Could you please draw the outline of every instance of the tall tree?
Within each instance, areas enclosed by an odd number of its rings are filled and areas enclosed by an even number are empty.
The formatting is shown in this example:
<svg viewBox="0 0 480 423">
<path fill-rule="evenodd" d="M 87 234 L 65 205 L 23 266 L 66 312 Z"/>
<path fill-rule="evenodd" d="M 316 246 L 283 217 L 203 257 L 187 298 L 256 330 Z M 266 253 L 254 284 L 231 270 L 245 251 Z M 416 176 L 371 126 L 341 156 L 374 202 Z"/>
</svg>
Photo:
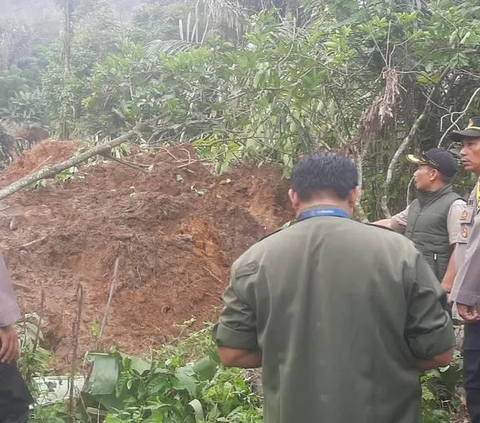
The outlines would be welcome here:
<svg viewBox="0 0 480 423">
<path fill-rule="evenodd" d="M 71 68 L 72 43 L 74 32 L 74 22 L 73 17 L 76 3 L 75 0 L 60 0 L 63 11 L 64 26 L 63 27 L 63 47 L 62 51 L 63 73 L 63 79 L 62 102 L 60 122 L 60 139 L 69 139 L 69 114 L 70 104 L 68 92 L 68 81 L 70 76 Z"/>
</svg>

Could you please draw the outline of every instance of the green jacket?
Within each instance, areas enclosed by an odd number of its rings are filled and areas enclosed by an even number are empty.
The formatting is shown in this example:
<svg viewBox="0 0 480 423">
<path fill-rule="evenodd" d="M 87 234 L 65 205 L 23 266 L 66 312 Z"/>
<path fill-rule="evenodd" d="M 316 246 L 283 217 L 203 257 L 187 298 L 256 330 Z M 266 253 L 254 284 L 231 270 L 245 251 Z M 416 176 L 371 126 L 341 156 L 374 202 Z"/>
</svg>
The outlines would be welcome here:
<svg viewBox="0 0 480 423">
<path fill-rule="evenodd" d="M 383 229 L 336 217 L 318 217 L 299 222 L 262 240 L 253 246 L 233 264 L 230 283 L 224 295 L 225 306 L 214 336 L 218 346 L 251 350 L 260 349 L 263 356 L 264 423 L 421 423 L 421 390 L 415 358 L 428 359 L 451 348 L 455 343 L 451 322 L 440 301 L 445 301 L 445 295 L 424 258 L 404 236 Z"/>
<path fill-rule="evenodd" d="M 415 246 L 421 251 L 429 264 L 440 281 L 442 280 L 446 272 L 453 249 L 450 244 L 447 223 L 448 215 L 452 203 L 462 198 L 452 190 L 452 186 L 449 185 L 435 192 L 427 192 L 419 193 L 418 198 L 411 203 L 409 209 L 405 236 L 414 242 Z"/>
</svg>

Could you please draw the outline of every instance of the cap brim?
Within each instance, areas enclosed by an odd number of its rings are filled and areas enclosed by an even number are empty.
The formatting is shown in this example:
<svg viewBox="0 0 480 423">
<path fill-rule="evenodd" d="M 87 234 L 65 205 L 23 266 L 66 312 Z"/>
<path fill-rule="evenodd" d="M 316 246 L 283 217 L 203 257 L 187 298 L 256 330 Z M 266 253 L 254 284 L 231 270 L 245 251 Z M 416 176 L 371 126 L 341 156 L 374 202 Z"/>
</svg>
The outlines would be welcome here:
<svg viewBox="0 0 480 423">
<path fill-rule="evenodd" d="M 427 164 L 426 162 L 419 157 L 415 155 L 409 154 L 406 157 L 409 162 L 419 165 Z"/>
<path fill-rule="evenodd" d="M 457 131 L 453 131 L 450 135 L 450 139 L 455 142 L 460 142 L 465 138 L 480 138 L 480 132 L 479 130 L 469 129 L 465 129 L 467 130 Z"/>
</svg>

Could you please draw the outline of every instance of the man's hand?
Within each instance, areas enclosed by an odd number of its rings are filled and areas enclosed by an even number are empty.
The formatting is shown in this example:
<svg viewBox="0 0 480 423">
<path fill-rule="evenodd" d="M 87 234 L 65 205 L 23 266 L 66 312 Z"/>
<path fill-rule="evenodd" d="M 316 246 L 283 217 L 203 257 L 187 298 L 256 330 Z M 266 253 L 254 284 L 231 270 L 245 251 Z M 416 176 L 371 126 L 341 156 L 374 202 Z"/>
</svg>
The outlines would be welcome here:
<svg viewBox="0 0 480 423">
<path fill-rule="evenodd" d="M 450 294 L 447 294 L 447 302 L 446 302 L 448 310 L 451 310 L 453 306 L 453 301 L 450 296 Z"/>
<path fill-rule="evenodd" d="M 0 354 L 0 362 L 8 364 L 15 360 L 19 358 L 19 349 L 18 336 L 16 331 L 13 325 L 11 325 L 6 327 L 0 328 L 0 339 L 1 343 Z"/>
<path fill-rule="evenodd" d="M 454 349 L 452 348 L 442 353 L 437 355 L 432 358 L 428 359 L 417 359 L 417 364 L 421 371 L 425 371 L 438 368 L 440 367 L 444 367 L 450 364 L 453 358 Z"/>
<path fill-rule="evenodd" d="M 254 368 L 262 367 L 262 353 L 259 351 L 252 351 L 240 349 L 229 348 L 223 347 L 219 347 L 218 352 L 220 359 L 221 363 L 226 367 Z"/>
<path fill-rule="evenodd" d="M 447 307 L 450 311 L 452 309 L 453 305 L 453 300 L 451 299 L 450 290 L 447 290 L 444 286 L 442 282 L 442 288 L 446 291 L 447 301 L 446 300 Z"/>
<path fill-rule="evenodd" d="M 458 314 L 460 315 L 465 322 L 470 323 L 478 321 L 480 321 L 480 316 L 475 306 L 469 306 L 462 304 L 457 303 Z"/>
<path fill-rule="evenodd" d="M 441 283 L 441 286 L 448 296 L 451 292 L 453 283 L 453 281 L 450 281 L 446 278 L 444 278 Z M 448 270 L 447 271 L 448 273 Z"/>
</svg>

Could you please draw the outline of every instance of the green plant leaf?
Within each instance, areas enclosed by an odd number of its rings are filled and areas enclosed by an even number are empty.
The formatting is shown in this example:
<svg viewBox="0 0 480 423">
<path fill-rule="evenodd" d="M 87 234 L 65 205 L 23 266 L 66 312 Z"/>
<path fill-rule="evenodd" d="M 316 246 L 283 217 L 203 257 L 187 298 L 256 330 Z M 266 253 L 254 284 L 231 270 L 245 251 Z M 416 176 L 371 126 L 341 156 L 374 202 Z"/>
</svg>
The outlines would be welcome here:
<svg viewBox="0 0 480 423">
<path fill-rule="evenodd" d="M 83 390 L 93 395 L 103 395 L 116 393 L 115 390 L 119 375 L 119 367 L 118 358 L 108 353 L 90 353 L 87 357 L 93 361 L 93 365 L 90 376 L 88 386 L 87 384 Z"/>
<path fill-rule="evenodd" d="M 175 373 L 177 380 L 172 384 L 175 388 L 180 390 L 184 389 L 188 391 L 188 392 L 192 397 L 196 397 L 199 390 L 199 384 L 197 379 L 196 374 L 192 366 L 182 367 L 177 369 Z"/>
<path fill-rule="evenodd" d="M 193 369 L 198 376 L 201 381 L 205 381 L 210 380 L 214 377 L 218 368 L 218 363 L 210 357 L 204 357 L 203 359 L 194 364 Z"/>
<path fill-rule="evenodd" d="M 197 399 L 195 399 L 191 401 L 190 400 L 189 405 L 193 408 L 195 415 L 195 419 L 196 423 L 205 422 L 205 420 L 203 408 L 201 402 Z"/>
</svg>

